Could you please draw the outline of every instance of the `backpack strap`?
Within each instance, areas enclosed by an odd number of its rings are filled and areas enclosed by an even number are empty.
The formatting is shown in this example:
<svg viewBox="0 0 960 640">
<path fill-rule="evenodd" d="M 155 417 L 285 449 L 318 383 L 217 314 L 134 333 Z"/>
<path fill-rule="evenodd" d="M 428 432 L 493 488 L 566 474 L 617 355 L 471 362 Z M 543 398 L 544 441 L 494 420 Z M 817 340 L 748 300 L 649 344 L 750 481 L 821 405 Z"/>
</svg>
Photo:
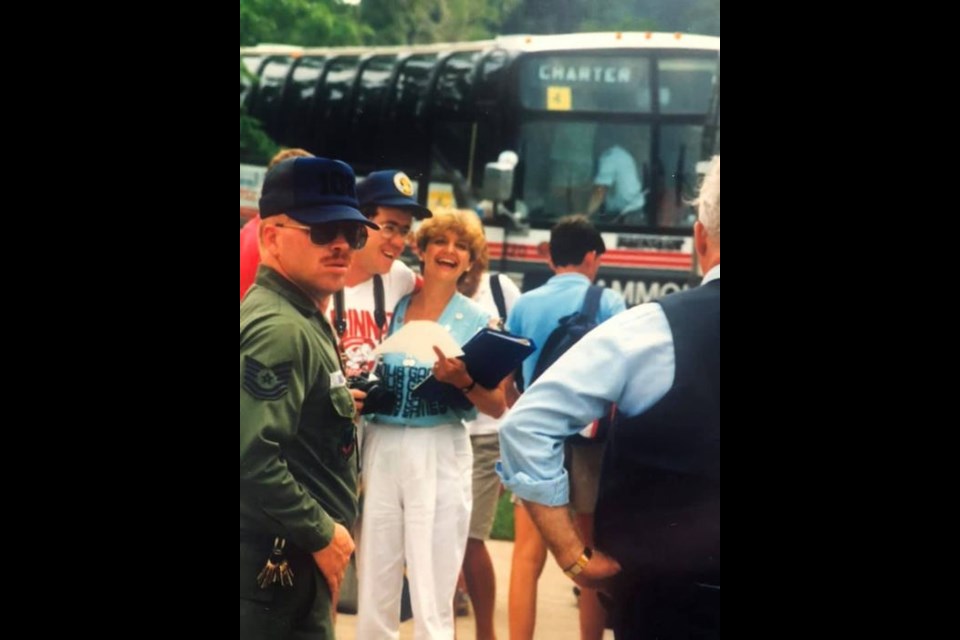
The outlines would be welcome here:
<svg viewBox="0 0 960 640">
<path fill-rule="evenodd" d="M 585 295 L 583 304 L 580 313 L 588 318 L 596 320 L 598 314 L 600 301 L 603 291 L 603 287 L 591 283 Z"/>
<path fill-rule="evenodd" d="M 504 323 L 507 317 L 507 313 L 503 291 L 500 279 L 500 274 L 497 272 L 492 272 L 489 274 L 490 280 L 490 285 L 492 294 L 502 322 L 503 320 Z"/>
</svg>

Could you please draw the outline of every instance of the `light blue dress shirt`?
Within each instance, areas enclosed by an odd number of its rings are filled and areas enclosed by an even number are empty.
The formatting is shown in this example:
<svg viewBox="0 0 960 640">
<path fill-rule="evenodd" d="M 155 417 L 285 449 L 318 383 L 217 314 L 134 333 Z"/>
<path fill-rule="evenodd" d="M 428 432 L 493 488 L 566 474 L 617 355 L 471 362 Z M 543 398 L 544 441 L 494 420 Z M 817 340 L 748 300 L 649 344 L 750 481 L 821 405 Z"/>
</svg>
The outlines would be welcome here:
<svg viewBox="0 0 960 640">
<path fill-rule="evenodd" d="M 641 210 L 645 203 L 645 196 L 638 176 L 637 165 L 629 152 L 619 145 L 615 145 L 603 153 L 598 160 L 598 171 L 593 184 L 608 187 L 605 199 L 604 215 L 614 215 L 626 212 Z"/>
<path fill-rule="evenodd" d="M 674 381 L 675 363 L 672 332 L 660 305 L 649 303 L 634 307 L 597 327 L 569 350 L 526 391 L 502 423 L 500 433 L 501 457 L 497 470 L 505 486 L 520 498 L 550 506 L 569 504 L 569 481 L 563 465 L 563 447 L 565 439 L 581 430 L 584 425 L 603 415 L 614 401 L 625 417 L 634 417 L 644 412 L 660 400 L 670 389 Z M 702 285 L 721 276 L 718 264 L 705 275 Z"/>
</svg>

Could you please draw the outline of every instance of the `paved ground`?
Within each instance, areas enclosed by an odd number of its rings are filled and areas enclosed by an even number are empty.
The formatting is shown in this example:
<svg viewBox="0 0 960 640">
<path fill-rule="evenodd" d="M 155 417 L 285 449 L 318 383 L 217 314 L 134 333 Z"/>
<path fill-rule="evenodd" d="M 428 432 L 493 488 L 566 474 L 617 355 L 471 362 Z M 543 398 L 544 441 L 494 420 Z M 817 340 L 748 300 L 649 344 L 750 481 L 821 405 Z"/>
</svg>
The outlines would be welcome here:
<svg viewBox="0 0 960 640">
<path fill-rule="evenodd" d="M 572 589 L 573 583 L 563 575 L 551 556 L 548 560 L 538 587 L 538 610 L 535 640 L 579 640 L 578 611 Z M 487 542 L 493 560 L 497 581 L 497 600 L 495 619 L 498 640 L 509 640 L 507 616 L 507 600 L 511 557 L 513 542 L 495 541 Z M 355 629 L 355 616 L 338 614 L 336 630 L 338 640 L 356 640 Z M 474 624 L 471 610 L 471 616 L 457 618 L 457 639 L 462 640 L 474 639 Z M 401 640 L 412 640 L 415 621 L 411 620 L 401 625 Z M 607 629 L 603 640 L 613 640 L 613 633 Z"/>
</svg>

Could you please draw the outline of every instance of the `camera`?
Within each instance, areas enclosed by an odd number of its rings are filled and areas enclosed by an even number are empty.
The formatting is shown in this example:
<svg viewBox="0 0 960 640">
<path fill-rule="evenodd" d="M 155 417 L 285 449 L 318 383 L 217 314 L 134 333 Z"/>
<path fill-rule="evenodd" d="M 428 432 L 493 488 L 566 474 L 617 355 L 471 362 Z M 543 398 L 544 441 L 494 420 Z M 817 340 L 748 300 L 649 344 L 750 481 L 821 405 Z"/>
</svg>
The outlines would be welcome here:
<svg viewBox="0 0 960 640">
<path fill-rule="evenodd" d="M 353 389 L 357 389 L 367 393 L 361 414 L 380 413 L 393 414 L 397 399 L 396 394 L 383 386 L 380 380 L 369 380 L 370 374 L 366 372 L 360 375 L 348 378 L 348 386 Z"/>
</svg>

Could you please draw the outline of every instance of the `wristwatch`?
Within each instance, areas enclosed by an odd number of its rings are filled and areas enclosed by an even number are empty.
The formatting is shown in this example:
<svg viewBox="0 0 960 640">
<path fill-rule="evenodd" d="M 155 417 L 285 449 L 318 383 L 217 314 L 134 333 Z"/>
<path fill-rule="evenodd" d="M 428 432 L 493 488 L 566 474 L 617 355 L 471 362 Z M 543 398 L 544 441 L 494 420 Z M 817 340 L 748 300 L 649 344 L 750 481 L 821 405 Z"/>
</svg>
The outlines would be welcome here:
<svg viewBox="0 0 960 640">
<path fill-rule="evenodd" d="M 592 549 L 588 546 L 586 546 L 580 556 L 575 563 L 563 570 L 563 573 L 568 577 L 573 578 L 582 572 L 583 569 L 592 557 L 593 553 Z"/>
</svg>

